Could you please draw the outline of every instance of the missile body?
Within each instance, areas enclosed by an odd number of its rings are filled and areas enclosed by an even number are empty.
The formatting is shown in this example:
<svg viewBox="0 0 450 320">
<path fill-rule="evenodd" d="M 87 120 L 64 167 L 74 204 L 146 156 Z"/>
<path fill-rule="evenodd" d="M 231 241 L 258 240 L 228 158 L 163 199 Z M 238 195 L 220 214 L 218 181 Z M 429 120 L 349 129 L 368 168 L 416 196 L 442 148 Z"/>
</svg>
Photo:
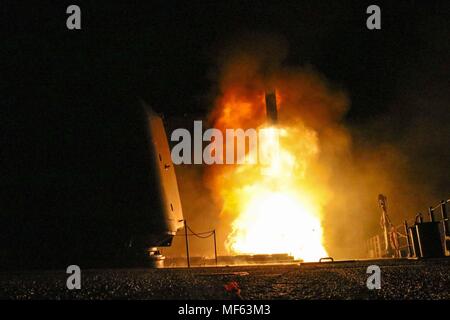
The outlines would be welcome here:
<svg viewBox="0 0 450 320">
<path fill-rule="evenodd" d="M 265 97 L 266 107 L 266 112 L 267 118 L 269 123 L 274 124 L 276 124 L 278 120 L 277 107 L 276 95 L 275 90 L 268 90 L 270 91 L 266 91 Z"/>
</svg>

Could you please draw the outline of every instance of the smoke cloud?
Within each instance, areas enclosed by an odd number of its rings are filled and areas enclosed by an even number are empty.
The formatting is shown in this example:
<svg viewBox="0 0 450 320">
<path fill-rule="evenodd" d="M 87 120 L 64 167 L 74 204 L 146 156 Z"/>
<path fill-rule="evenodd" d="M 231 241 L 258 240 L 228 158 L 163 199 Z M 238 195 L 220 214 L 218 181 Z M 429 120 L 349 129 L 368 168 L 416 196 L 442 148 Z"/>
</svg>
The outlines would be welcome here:
<svg viewBox="0 0 450 320">
<path fill-rule="evenodd" d="M 450 136 L 448 128 L 449 118 L 447 110 L 448 90 L 430 83 L 425 90 L 433 94 L 430 100 L 424 99 L 420 93 L 398 98 L 387 113 L 356 125 L 348 125 L 345 118 L 351 104 L 348 93 L 328 80 L 311 65 L 293 66 L 284 63 L 289 51 L 286 40 L 275 36 L 256 36 L 242 38 L 225 48 L 218 57 L 214 78 L 212 108 L 207 120 L 211 126 L 222 129 L 232 121 L 235 128 L 256 128 L 265 122 L 264 93 L 268 88 L 276 88 L 279 107 L 279 124 L 312 131 L 317 139 L 319 153 L 308 165 L 308 181 L 319 196 L 317 200 L 322 207 L 322 223 L 324 231 L 324 244 L 330 255 L 336 258 L 354 258 L 366 256 L 365 241 L 368 237 L 380 232 L 379 225 L 380 210 L 377 203 L 377 194 L 382 193 L 388 196 L 388 210 L 394 224 L 400 224 L 439 200 L 450 195 L 448 174 Z M 234 168 L 224 165 L 202 166 L 184 166 L 176 167 L 185 215 L 193 228 L 199 231 L 217 229 L 219 254 L 227 253 L 224 244 L 234 217 L 223 213 L 223 200 L 217 186 Z M 191 247 L 195 255 L 213 255 L 212 242 L 202 240 Z M 185 244 L 178 236 L 173 247 L 165 250 L 165 254 L 182 254 Z M 425 81 L 416 81 L 407 92 L 424 85 Z M 407 119 L 402 119 L 405 113 L 409 113 Z M 296 141 L 300 146 L 303 141 Z"/>
</svg>

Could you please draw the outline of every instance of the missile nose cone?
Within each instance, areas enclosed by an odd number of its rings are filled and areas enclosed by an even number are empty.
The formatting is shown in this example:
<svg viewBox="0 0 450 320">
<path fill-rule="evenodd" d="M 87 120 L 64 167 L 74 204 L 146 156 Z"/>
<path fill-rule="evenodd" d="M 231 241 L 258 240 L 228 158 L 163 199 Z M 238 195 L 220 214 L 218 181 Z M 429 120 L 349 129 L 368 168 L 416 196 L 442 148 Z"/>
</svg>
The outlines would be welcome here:
<svg viewBox="0 0 450 320">
<path fill-rule="evenodd" d="M 268 121 L 272 124 L 276 124 L 278 119 L 276 95 L 275 90 L 269 90 L 265 93 L 266 113 Z"/>
</svg>

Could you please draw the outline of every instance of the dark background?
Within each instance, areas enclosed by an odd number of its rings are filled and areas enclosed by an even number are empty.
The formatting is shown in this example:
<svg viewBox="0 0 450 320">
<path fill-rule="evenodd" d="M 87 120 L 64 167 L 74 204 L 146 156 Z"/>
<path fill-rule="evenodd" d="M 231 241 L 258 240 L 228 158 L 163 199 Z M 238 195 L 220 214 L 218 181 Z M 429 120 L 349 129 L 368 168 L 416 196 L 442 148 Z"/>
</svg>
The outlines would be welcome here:
<svg viewBox="0 0 450 320">
<path fill-rule="evenodd" d="M 373 2 L 357 1 L 297 1 L 283 3 L 258 1 L 244 2 L 225 1 L 217 3 L 189 1 L 185 3 L 165 2 L 155 3 L 128 1 L 121 4 L 85 2 L 32 3 L 2 1 L 0 21 L 3 35 L 0 47 L 1 73 L 1 145 L 0 258 L 20 260 L 25 267 L 35 260 L 48 261 L 49 253 L 56 262 L 69 249 L 82 253 L 87 247 L 81 243 L 98 240 L 107 248 L 126 241 L 133 224 L 151 207 L 151 188 L 148 184 L 143 123 L 135 99 L 140 96 L 168 119 L 185 114 L 205 115 L 210 108 L 210 96 L 217 52 L 242 34 L 265 33 L 283 36 L 290 45 L 286 63 L 297 65 L 313 64 L 330 80 L 350 93 L 351 107 L 345 119 L 349 126 L 358 128 L 381 118 L 383 124 L 363 137 L 369 143 L 374 139 L 404 139 L 407 133 L 417 129 L 410 125 L 422 117 L 430 117 L 434 124 L 421 129 L 424 134 L 432 134 L 434 144 L 424 151 L 418 165 L 418 175 L 428 175 L 422 164 L 431 161 L 436 168 L 435 187 L 449 192 L 449 132 L 448 128 L 449 42 L 449 6 L 446 2 L 408 1 L 376 2 L 382 9 L 382 30 L 370 31 L 366 28 L 366 8 Z M 72 31 L 66 29 L 66 7 L 71 4 L 79 4 L 82 12 L 82 30 Z"/>
</svg>

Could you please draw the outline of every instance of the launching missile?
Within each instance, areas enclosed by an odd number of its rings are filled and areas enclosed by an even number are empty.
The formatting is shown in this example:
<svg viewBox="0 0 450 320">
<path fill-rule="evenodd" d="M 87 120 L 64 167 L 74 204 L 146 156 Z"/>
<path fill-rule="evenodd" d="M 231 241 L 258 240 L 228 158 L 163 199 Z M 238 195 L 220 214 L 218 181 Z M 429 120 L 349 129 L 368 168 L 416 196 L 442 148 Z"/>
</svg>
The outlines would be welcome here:
<svg viewBox="0 0 450 320">
<path fill-rule="evenodd" d="M 266 113 L 268 121 L 272 124 L 276 124 L 278 119 L 277 111 L 277 107 L 276 94 L 275 90 L 267 90 L 265 94 L 266 109 Z"/>
</svg>

